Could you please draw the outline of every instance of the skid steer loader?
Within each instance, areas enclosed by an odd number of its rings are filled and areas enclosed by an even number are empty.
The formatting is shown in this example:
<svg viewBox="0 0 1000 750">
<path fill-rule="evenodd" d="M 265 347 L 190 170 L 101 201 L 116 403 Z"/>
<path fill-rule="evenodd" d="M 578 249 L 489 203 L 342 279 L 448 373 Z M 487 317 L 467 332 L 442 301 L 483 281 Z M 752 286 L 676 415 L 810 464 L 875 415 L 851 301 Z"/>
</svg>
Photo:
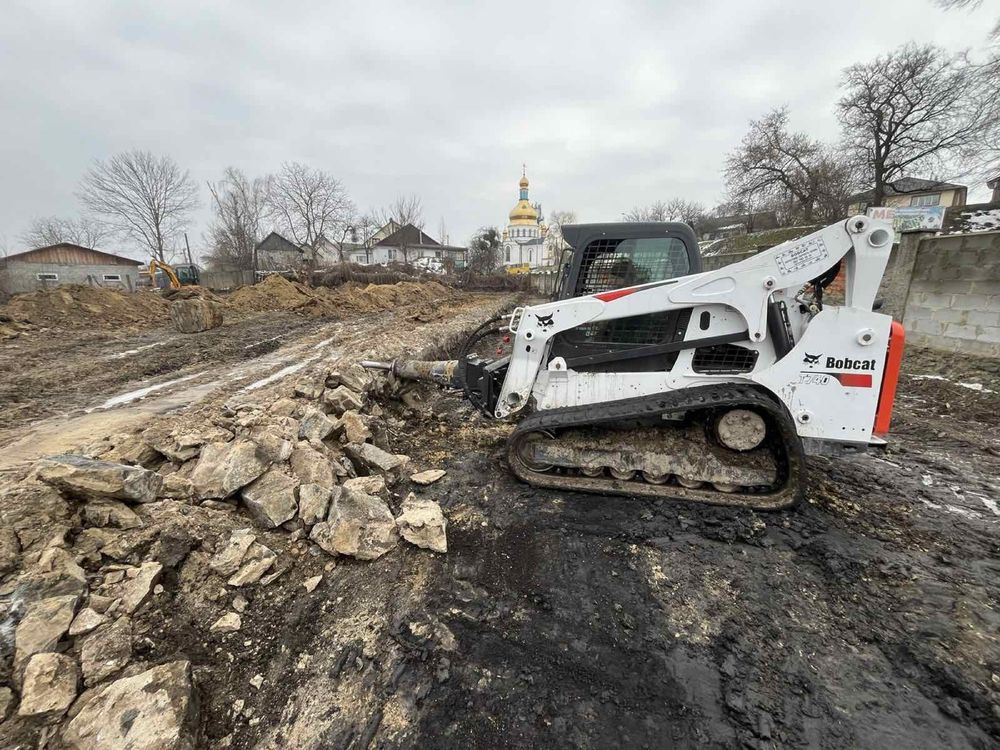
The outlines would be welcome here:
<svg viewBox="0 0 1000 750">
<path fill-rule="evenodd" d="M 873 309 L 893 241 L 892 226 L 858 215 L 717 270 L 704 272 L 695 236 L 687 224 L 671 223 L 576 225 L 562 230 L 574 253 L 562 276 L 557 301 L 516 309 L 508 318 L 489 321 L 469 338 L 456 360 L 437 362 L 403 361 L 362 363 L 369 368 L 391 370 L 397 377 L 424 380 L 462 389 L 471 402 L 493 419 L 520 419 L 507 445 L 508 463 L 516 476 L 534 486 L 606 494 L 660 497 L 766 509 L 789 507 L 804 496 L 806 454 L 838 455 L 885 444 L 902 354 L 903 326 Z M 473 353 L 480 341 L 494 335 L 508 337 L 510 355 L 490 359 Z M 824 291 L 844 268 L 843 304 L 824 303 Z"/>
</svg>

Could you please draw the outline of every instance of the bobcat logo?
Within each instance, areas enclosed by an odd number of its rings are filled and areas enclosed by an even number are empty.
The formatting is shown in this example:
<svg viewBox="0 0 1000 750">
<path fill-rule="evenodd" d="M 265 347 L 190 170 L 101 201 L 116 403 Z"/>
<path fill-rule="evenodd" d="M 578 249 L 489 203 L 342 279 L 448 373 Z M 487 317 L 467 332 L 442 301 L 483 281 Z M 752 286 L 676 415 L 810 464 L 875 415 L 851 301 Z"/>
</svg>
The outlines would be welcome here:
<svg viewBox="0 0 1000 750">
<path fill-rule="evenodd" d="M 545 316 L 536 314 L 537 321 L 541 328 L 544 330 L 553 325 L 553 316 L 552 314 Z"/>
<path fill-rule="evenodd" d="M 805 353 L 803 361 L 806 364 L 812 365 L 817 363 L 819 359 L 822 355 L 820 354 L 812 355 L 814 354 Z"/>
</svg>

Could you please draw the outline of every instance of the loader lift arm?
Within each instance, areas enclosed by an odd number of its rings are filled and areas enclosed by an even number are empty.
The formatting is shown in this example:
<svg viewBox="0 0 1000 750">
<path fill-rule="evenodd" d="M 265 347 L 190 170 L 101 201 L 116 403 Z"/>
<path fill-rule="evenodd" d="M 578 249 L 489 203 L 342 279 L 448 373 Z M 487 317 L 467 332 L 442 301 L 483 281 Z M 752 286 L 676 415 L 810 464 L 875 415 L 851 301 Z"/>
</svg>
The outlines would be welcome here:
<svg viewBox="0 0 1000 750">
<path fill-rule="evenodd" d="M 720 269 L 677 279 L 665 280 L 514 310 L 509 329 L 517 336 L 495 412 L 496 418 L 506 418 L 526 408 L 550 342 L 559 333 L 585 324 L 673 310 L 717 304 L 733 309 L 745 323 L 748 341 L 760 343 L 768 339 L 767 312 L 770 299 L 793 300 L 797 291 L 842 260 L 846 263 L 845 307 L 871 311 L 888 258 L 893 236 L 891 228 L 859 215 Z M 684 343 L 697 346 L 696 339 Z"/>
</svg>

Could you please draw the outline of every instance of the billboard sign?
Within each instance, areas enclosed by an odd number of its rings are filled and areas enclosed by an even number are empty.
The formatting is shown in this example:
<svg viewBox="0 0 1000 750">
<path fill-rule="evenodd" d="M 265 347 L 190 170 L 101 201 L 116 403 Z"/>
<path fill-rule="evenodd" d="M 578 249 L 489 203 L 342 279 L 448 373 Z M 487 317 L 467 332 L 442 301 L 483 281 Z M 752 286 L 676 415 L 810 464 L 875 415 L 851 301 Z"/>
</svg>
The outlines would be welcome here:
<svg viewBox="0 0 1000 750">
<path fill-rule="evenodd" d="M 913 231 L 934 231 L 942 229 L 946 208 L 942 206 L 927 206 L 925 207 L 872 207 L 867 210 L 867 214 L 870 218 L 892 222 L 894 231 L 898 233 Z"/>
</svg>

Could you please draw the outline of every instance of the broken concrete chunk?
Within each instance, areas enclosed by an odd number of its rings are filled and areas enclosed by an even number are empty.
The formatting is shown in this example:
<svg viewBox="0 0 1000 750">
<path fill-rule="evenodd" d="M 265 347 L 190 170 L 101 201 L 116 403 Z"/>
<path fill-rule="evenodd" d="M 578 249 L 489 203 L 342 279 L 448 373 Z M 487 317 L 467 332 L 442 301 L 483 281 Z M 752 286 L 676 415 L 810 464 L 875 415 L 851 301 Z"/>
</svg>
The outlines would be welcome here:
<svg viewBox="0 0 1000 750">
<path fill-rule="evenodd" d="M 296 480 L 276 469 L 271 469 L 242 490 L 242 499 L 250 514 L 258 524 L 266 528 L 274 528 L 295 517 L 297 510 L 295 491 L 298 484 Z"/>
<path fill-rule="evenodd" d="M 395 522 L 387 505 L 382 499 L 351 490 L 344 490 L 336 501 L 332 502 L 327 521 L 315 524 L 309 537 L 328 553 L 347 555 L 366 560 L 376 559 L 396 546 L 398 538 Z"/>
<path fill-rule="evenodd" d="M 217 303 L 209 300 L 197 298 L 176 299 L 171 302 L 169 308 L 169 314 L 176 330 L 182 333 L 196 333 L 216 328 L 223 324 L 223 314 L 221 306 Z"/>
<path fill-rule="evenodd" d="M 356 411 L 349 410 L 344 412 L 337 423 L 337 429 L 340 434 L 343 434 L 348 443 L 363 443 L 370 439 L 372 434 L 361 414 Z"/>
<path fill-rule="evenodd" d="M 370 443 L 352 444 L 350 443 L 345 446 L 345 452 L 355 463 L 359 463 L 368 470 L 383 473 L 392 473 L 407 463 L 409 458 L 403 455 L 391 454 Z"/>
<path fill-rule="evenodd" d="M 275 415 L 285 417 L 294 417 L 300 412 L 300 404 L 291 398 L 281 398 L 276 401 L 268 408 L 268 412 Z"/>
<path fill-rule="evenodd" d="M 410 478 L 415 484 L 424 486 L 429 485 L 441 479 L 446 474 L 446 470 L 436 469 L 432 469 L 413 474 Z"/>
<path fill-rule="evenodd" d="M 347 387 L 340 385 L 335 388 L 326 390 L 323 395 L 323 402 L 330 409 L 332 413 L 338 416 L 349 410 L 359 411 L 363 406 L 363 401 L 359 395 Z"/>
<path fill-rule="evenodd" d="M 233 439 L 233 433 L 228 430 L 214 425 L 210 425 L 197 429 L 186 426 L 177 427 L 168 432 L 165 426 L 157 425 L 146 430 L 143 434 L 143 439 L 150 443 L 160 454 L 172 460 L 180 462 L 187 461 L 199 455 L 203 446 L 209 443 L 218 442 L 227 442 Z"/>
<path fill-rule="evenodd" d="M 73 637 L 87 634 L 107 622 L 107 618 L 102 614 L 90 607 L 86 607 L 79 612 L 74 619 L 68 631 L 69 635 Z"/>
<path fill-rule="evenodd" d="M 78 712 L 64 727 L 62 737 L 64 744 L 76 750 L 193 750 L 199 746 L 197 704 L 193 692 L 189 661 L 177 661 L 158 666 L 134 676 L 116 680 L 93 691 Z"/>
<path fill-rule="evenodd" d="M 194 485 L 190 479 L 179 475 L 175 472 L 164 477 L 163 484 L 161 490 L 161 496 L 167 498 L 185 500 L 192 498 L 195 494 Z"/>
<path fill-rule="evenodd" d="M 142 503 L 154 502 L 162 484 L 162 478 L 156 473 L 140 467 L 95 460 L 75 455 L 66 454 L 46 458 L 39 462 L 36 469 L 38 478 L 47 483 L 70 493 L 90 498 L 113 498 Z"/>
<path fill-rule="evenodd" d="M 129 576 L 123 584 L 121 593 L 122 601 L 122 609 L 129 614 L 133 613 L 137 610 L 152 596 L 153 588 L 158 581 L 162 572 L 163 566 L 157 562 L 145 562 L 137 568 L 133 568 L 128 571 Z"/>
<path fill-rule="evenodd" d="M 228 580 L 228 584 L 235 587 L 239 587 L 258 582 L 261 578 L 274 564 L 276 560 L 276 554 L 269 548 L 254 541 L 244 558 L 240 569 Z"/>
<path fill-rule="evenodd" d="M 402 513 L 395 521 L 403 538 L 415 546 L 439 552 L 447 552 L 446 528 L 447 522 L 439 504 L 432 500 L 416 498 L 411 492 L 403 502 Z"/>
<path fill-rule="evenodd" d="M 147 467 L 162 461 L 161 454 L 148 442 L 139 435 L 130 435 L 115 444 L 114 448 L 104 456 L 104 460 Z"/>
<path fill-rule="evenodd" d="M 239 569 L 250 547 L 256 541 L 256 537 L 249 528 L 234 530 L 226 544 L 210 559 L 209 566 L 213 571 L 222 576 L 231 576 Z"/>
<path fill-rule="evenodd" d="M 321 452 L 311 447 L 308 443 L 303 442 L 298 444 L 291 454 L 290 463 L 292 472 L 302 484 L 317 484 L 331 489 L 335 485 L 333 465 Z"/>
<path fill-rule="evenodd" d="M 81 517 L 86 525 L 96 527 L 112 527 L 125 530 L 142 527 L 143 523 L 140 517 L 125 504 L 112 500 L 88 501 L 81 510 Z"/>
<path fill-rule="evenodd" d="M 310 408 L 304 413 L 300 423 L 299 438 L 303 440 L 320 442 L 330 436 L 333 432 L 336 426 L 335 422 L 328 417 L 325 413 L 318 409 L 314 408 Z"/>
<path fill-rule="evenodd" d="M 81 664 L 85 685 L 92 687 L 118 672 L 128 665 L 132 655 L 132 630 L 130 617 L 122 616 L 111 623 L 100 627 L 85 638 L 80 652 Z"/>
<path fill-rule="evenodd" d="M 17 535 L 13 528 L 7 527 L 0 527 L 0 576 L 6 573 L 16 570 L 18 567 L 20 556 L 20 543 Z"/>
<path fill-rule="evenodd" d="M 384 477 L 378 474 L 369 476 L 352 478 L 345 480 L 342 486 L 345 489 L 349 489 L 371 495 L 379 495 L 383 493 L 387 490 L 386 483 Z"/>
<path fill-rule="evenodd" d="M 15 697 L 13 691 L 8 687 L 0 687 L 0 723 L 3 723 L 9 716 L 15 704 Z"/>
<path fill-rule="evenodd" d="M 29 600 L 65 595 L 79 596 L 87 590 L 86 574 L 70 553 L 60 547 L 50 547 L 43 552 L 36 564 L 17 579 L 17 585 L 20 595 Z"/>
<path fill-rule="evenodd" d="M 298 507 L 299 517 L 304 524 L 309 525 L 325 520 L 328 513 L 331 500 L 331 493 L 336 492 L 339 497 L 340 487 L 332 490 L 319 484 L 304 484 L 299 487 L 299 496 Z"/>
<path fill-rule="evenodd" d="M 312 593 L 318 586 L 322 580 L 323 576 L 324 575 L 321 574 L 308 578 L 303 581 L 303 586 L 308 593 Z"/>
<path fill-rule="evenodd" d="M 74 617 L 78 600 L 77 595 L 67 595 L 47 598 L 28 604 L 24 615 L 15 629 L 15 670 L 19 671 L 27 662 L 34 654 L 54 651 L 59 641 L 68 631 Z"/>
<path fill-rule="evenodd" d="M 324 389 L 324 385 L 316 379 L 302 380 L 294 385 L 294 395 L 298 397 L 315 400 L 322 396 Z"/>
<path fill-rule="evenodd" d="M 368 379 L 364 372 L 352 367 L 348 368 L 339 368 L 331 371 L 327 374 L 326 381 L 326 385 L 331 388 L 342 385 L 359 394 L 364 392 Z"/>
<path fill-rule="evenodd" d="M 284 437 L 280 428 L 269 426 L 255 427 L 251 433 L 251 439 L 257 444 L 259 452 L 266 460 L 272 463 L 282 463 L 289 459 L 294 446 L 292 442 Z"/>
<path fill-rule="evenodd" d="M 214 622 L 210 628 L 211 632 L 229 633 L 241 630 L 241 616 L 235 612 L 230 612 L 223 615 Z"/>
<path fill-rule="evenodd" d="M 275 569 L 274 569 L 266 575 L 261 578 L 259 582 L 261 586 L 267 586 L 285 573 L 290 569 L 291 565 L 284 565 Z"/>
<path fill-rule="evenodd" d="M 21 701 L 18 716 L 49 720 L 62 716 L 76 698 L 79 679 L 79 671 L 75 660 L 69 656 L 52 653 L 41 653 L 32 656 L 26 666 L 23 678 Z"/>
<path fill-rule="evenodd" d="M 228 497 L 260 476 L 267 468 L 267 462 L 258 452 L 256 444 L 248 440 L 238 440 L 231 443 L 211 443 L 203 447 L 198 463 L 191 475 L 197 496 L 202 499 L 211 498 L 215 499 Z"/>
</svg>

